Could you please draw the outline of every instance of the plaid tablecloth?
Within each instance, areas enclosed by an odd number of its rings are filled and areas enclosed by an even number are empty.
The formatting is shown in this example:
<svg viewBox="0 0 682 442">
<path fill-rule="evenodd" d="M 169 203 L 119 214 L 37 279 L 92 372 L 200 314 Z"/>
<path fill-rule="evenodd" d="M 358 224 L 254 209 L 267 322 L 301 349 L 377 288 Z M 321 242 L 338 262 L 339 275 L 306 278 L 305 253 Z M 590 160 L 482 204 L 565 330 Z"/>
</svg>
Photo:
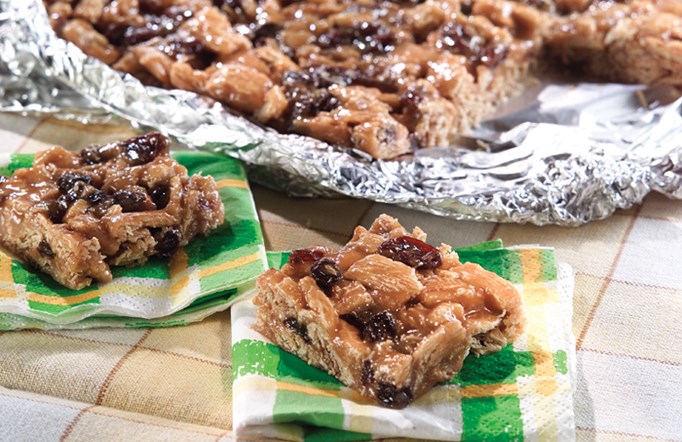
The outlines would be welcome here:
<svg viewBox="0 0 682 442">
<path fill-rule="evenodd" d="M 682 299 L 682 203 L 651 194 L 639 208 L 619 212 L 610 219 L 575 228 L 460 222 L 370 202 L 344 199 L 295 199 L 255 186 L 255 198 L 269 250 L 284 250 L 314 244 L 340 245 L 349 237 L 355 224 L 366 224 L 382 212 L 398 217 L 404 225 L 418 225 L 429 233 L 430 242 L 445 242 L 457 247 L 500 237 L 506 245 L 537 244 L 556 248 L 557 259 L 569 263 L 576 271 L 573 330 L 577 340 L 577 364 L 576 419 L 578 440 L 623 441 L 682 440 Z M 231 440 L 231 313 L 223 312 L 195 325 L 165 329 L 6 332 L 0 334 L 0 440 Z M 59 143 L 72 148 L 128 137 L 134 132 L 125 125 L 83 126 L 50 118 L 36 119 L 0 113 L 0 152 L 33 152 Z"/>
</svg>

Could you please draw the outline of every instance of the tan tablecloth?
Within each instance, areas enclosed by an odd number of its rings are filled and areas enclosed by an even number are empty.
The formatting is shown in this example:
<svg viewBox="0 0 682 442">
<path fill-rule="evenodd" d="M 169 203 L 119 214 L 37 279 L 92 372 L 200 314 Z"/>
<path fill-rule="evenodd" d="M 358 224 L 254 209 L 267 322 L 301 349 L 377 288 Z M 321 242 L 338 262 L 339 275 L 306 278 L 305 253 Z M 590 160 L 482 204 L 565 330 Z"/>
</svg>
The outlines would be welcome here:
<svg viewBox="0 0 682 442">
<path fill-rule="evenodd" d="M 671 201 L 659 195 L 650 195 L 641 207 L 619 212 L 607 220 L 576 228 L 461 222 L 360 200 L 293 199 L 254 185 L 254 194 L 269 250 L 283 250 L 317 244 L 338 245 L 346 241 L 356 224 L 367 224 L 382 211 L 397 217 L 407 226 L 418 225 L 430 234 L 430 242 L 446 242 L 456 247 L 501 237 L 506 245 L 533 244 L 555 247 L 559 261 L 569 262 L 577 272 L 573 326 L 578 348 L 578 383 L 575 396 L 578 440 L 682 440 L 682 215 L 682 201 Z M 229 440 L 231 436 L 231 368 L 230 311 L 188 327 L 148 330 L 31 331 L 0 333 L 0 440 Z M 83 126 L 50 118 L 36 119 L 0 113 L 0 152 L 34 152 L 56 144 L 74 148 L 124 138 L 134 133 L 126 126 Z"/>
</svg>

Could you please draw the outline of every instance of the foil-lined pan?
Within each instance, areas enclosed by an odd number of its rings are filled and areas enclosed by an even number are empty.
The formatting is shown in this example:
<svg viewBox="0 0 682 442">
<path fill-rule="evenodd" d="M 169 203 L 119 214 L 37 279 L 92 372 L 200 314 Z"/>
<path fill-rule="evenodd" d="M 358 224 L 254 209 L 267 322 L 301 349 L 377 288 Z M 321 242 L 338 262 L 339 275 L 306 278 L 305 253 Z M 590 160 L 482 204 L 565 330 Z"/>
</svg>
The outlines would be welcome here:
<svg viewBox="0 0 682 442">
<path fill-rule="evenodd" d="M 640 202 L 652 190 L 673 198 L 682 199 L 682 101 L 672 89 L 600 84 L 550 85 L 525 100 L 523 108 L 485 122 L 454 146 L 419 150 L 410 158 L 392 161 L 377 161 L 356 150 L 337 148 L 308 137 L 278 133 L 235 114 L 214 101 L 189 92 L 146 87 L 134 78 L 117 72 L 53 34 L 41 0 L 0 0 L 0 111 L 46 112 L 83 122 L 101 122 L 114 114 L 142 127 L 151 127 L 171 135 L 190 147 L 222 152 L 249 163 L 252 180 L 294 195 L 343 195 L 390 203 L 457 219 L 544 224 L 576 225 L 610 216 L 617 208 L 628 208 Z"/>
</svg>

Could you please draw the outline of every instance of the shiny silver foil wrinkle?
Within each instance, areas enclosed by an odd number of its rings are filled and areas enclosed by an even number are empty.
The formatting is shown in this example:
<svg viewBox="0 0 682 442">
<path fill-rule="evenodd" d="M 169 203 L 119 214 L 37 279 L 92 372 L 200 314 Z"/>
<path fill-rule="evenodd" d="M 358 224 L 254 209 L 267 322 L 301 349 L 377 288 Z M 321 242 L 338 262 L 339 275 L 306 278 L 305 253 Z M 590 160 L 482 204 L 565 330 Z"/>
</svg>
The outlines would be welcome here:
<svg viewBox="0 0 682 442">
<path fill-rule="evenodd" d="M 525 95 L 521 109 L 483 123 L 457 146 L 418 150 L 412 157 L 393 161 L 375 161 L 361 152 L 337 148 L 309 137 L 278 133 L 230 112 L 217 102 L 188 92 L 147 87 L 129 75 L 121 74 L 53 34 L 41 0 L 0 0 L 0 110 L 48 113 L 86 123 L 106 121 L 112 113 L 140 126 L 153 128 L 171 135 L 190 147 L 221 152 L 247 162 L 253 180 L 294 195 L 348 196 L 390 203 L 457 219 L 542 224 L 577 225 L 610 216 L 616 209 L 635 206 L 652 190 L 673 198 L 682 199 L 682 101 L 664 88 L 647 89 L 641 86 L 604 84 L 548 85 L 537 93 Z"/>
</svg>

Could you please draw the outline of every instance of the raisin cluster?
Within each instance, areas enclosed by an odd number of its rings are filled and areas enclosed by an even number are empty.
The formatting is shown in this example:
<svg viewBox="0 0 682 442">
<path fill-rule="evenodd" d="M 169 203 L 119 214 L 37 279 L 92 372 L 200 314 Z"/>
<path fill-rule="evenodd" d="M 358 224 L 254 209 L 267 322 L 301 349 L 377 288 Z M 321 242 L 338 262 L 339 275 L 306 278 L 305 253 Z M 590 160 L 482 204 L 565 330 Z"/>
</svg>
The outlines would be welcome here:
<svg viewBox="0 0 682 442">
<path fill-rule="evenodd" d="M 421 270 L 434 269 L 441 265 L 442 259 L 440 252 L 434 247 L 424 242 L 409 236 L 400 236 L 386 241 L 379 246 L 377 253 L 386 257 L 403 263 L 411 267 Z"/>
</svg>

